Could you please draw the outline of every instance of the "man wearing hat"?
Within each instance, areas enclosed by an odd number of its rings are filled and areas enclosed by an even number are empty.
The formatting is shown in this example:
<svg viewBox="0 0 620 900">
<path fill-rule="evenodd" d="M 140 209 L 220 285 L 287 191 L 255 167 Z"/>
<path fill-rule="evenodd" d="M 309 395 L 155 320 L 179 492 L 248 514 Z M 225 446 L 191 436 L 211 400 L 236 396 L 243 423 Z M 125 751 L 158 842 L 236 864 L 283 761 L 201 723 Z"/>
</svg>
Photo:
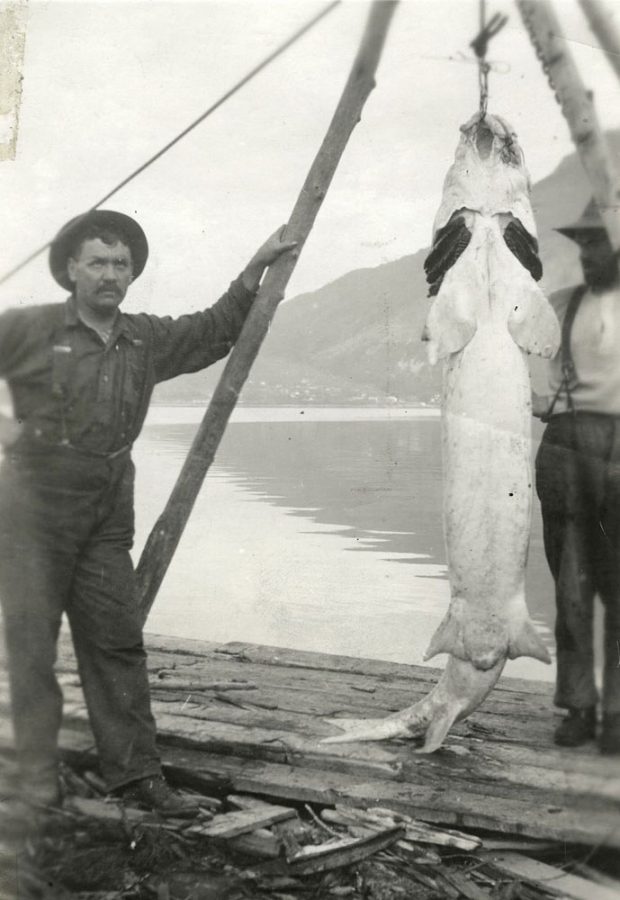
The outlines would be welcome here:
<svg viewBox="0 0 620 900">
<path fill-rule="evenodd" d="M 546 557 L 555 582 L 557 611 L 556 627 L 557 659 L 556 705 L 568 711 L 554 733 L 556 744 L 575 747 L 596 738 L 598 693 L 595 685 L 593 642 L 593 602 L 597 593 L 604 605 L 604 650 L 599 747 L 602 754 L 620 753 L 620 286 L 617 255 L 613 250 L 597 206 L 592 199 L 577 222 L 558 231 L 578 244 L 585 284 L 556 292 L 550 299 L 562 324 L 562 343 L 556 358 L 550 362 L 550 396 L 535 399 L 533 412 L 547 422 L 536 462 L 537 491 L 541 501 Z"/>
<path fill-rule="evenodd" d="M 5 445 L 0 480 L 0 588 L 10 681 L 15 740 L 24 800 L 36 804 L 53 804 L 59 800 L 57 741 L 62 715 L 62 695 L 53 670 L 62 613 L 68 616 L 86 703 L 103 774 L 109 790 L 168 815 L 192 814 L 197 809 L 190 799 L 172 791 L 163 779 L 156 747 L 140 616 L 134 593 L 134 574 L 130 553 L 133 537 L 133 466 L 130 448 L 140 432 L 155 384 L 180 374 L 197 371 L 226 356 L 238 336 L 266 266 L 296 244 L 283 241 L 281 231 L 268 238 L 215 306 L 180 318 L 125 314 L 119 308 L 131 283 L 142 273 L 148 257 L 147 239 L 136 220 L 115 211 L 95 210 L 69 221 L 52 242 L 49 259 L 52 276 L 70 295 L 64 303 L 12 309 L 0 316 L 0 376 L 8 381 L 17 423 L 4 422 Z"/>
</svg>

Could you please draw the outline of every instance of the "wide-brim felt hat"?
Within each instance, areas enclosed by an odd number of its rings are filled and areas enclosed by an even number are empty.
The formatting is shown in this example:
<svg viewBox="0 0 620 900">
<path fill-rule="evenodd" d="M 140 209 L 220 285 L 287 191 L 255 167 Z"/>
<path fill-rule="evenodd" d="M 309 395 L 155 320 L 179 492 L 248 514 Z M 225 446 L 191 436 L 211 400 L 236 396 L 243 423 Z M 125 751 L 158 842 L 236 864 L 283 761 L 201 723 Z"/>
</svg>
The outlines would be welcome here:
<svg viewBox="0 0 620 900">
<path fill-rule="evenodd" d="M 123 235 L 130 249 L 132 258 L 132 275 L 134 280 L 141 274 L 147 261 L 149 249 L 146 236 L 140 225 L 128 215 L 112 210 L 98 210 L 91 210 L 72 219 L 63 226 L 51 242 L 49 256 L 49 266 L 52 274 L 57 283 L 67 290 L 73 291 L 73 284 L 69 278 L 67 270 L 67 261 L 82 233 L 93 226 L 118 231 Z"/>
<path fill-rule="evenodd" d="M 605 230 L 605 225 L 600 213 L 598 205 L 592 197 L 589 201 L 579 218 L 573 223 L 566 226 L 554 229 L 556 231 L 572 239 L 577 233 L 595 229 L 598 230 Z"/>
</svg>

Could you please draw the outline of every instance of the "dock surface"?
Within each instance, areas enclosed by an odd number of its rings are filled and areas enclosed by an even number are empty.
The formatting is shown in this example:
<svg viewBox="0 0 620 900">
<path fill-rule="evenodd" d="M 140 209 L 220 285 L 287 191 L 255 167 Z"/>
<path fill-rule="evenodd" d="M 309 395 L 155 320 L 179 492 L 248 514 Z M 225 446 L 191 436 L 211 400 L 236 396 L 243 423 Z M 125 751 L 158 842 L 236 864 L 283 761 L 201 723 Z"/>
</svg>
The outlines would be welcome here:
<svg viewBox="0 0 620 900">
<path fill-rule="evenodd" d="M 236 791 L 294 802 L 385 807 L 428 822 L 593 845 L 620 847 L 620 757 L 601 757 L 594 744 L 574 750 L 555 747 L 551 737 L 559 716 L 552 706 L 551 684 L 503 677 L 478 711 L 452 729 L 443 748 L 431 755 L 417 754 L 415 741 L 323 745 L 320 739 L 336 732 L 327 717 L 381 717 L 410 705 L 431 690 L 440 669 L 242 643 L 216 644 L 147 634 L 153 709 L 157 722 L 162 761 L 172 775 L 179 769 L 197 779 L 226 778 Z M 70 640 L 61 640 L 57 669 L 65 698 L 65 723 L 60 745 L 67 755 L 93 753 L 93 743 Z M 7 688 L 3 679 L 2 704 L 6 710 Z M 5 722 L 2 739 L 5 745 L 9 739 Z"/>
</svg>

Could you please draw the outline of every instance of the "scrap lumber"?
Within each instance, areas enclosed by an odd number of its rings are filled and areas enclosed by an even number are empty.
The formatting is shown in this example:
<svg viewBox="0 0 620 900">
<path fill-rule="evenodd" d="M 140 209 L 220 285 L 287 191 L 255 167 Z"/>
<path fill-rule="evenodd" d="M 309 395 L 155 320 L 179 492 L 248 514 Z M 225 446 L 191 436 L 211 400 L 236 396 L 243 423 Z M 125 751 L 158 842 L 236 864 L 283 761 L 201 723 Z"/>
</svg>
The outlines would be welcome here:
<svg viewBox="0 0 620 900">
<path fill-rule="evenodd" d="M 165 676 L 150 681 L 151 687 L 156 690 L 162 690 L 186 692 L 218 691 L 222 692 L 229 691 L 257 690 L 256 684 L 252 682 L 236 681 L 203 681 L 169 677 Z"/>
<path fill-rule="evenodd" d="M 320 815 L 328 822 L 344 825 L 360 825 L 375 830 L 381 830 L 387 827 L 402 826 L 405 830 L 405 841 L 417 843 L 432 844 L 469 851 L 475 850 L 481 846 L 482 842 L 480 838 L 455 831 L 440 830 L 408 816 L 384 809 L 374 809 L 362 810 L 352 807 L 337 804 L 335 810 L 324 809 Z"/>
<path fill-rule="evenodd" d="M 219 814 L 207 825 L 198 824 L 187 829 L 187 834 L 199 834 L 205 837 L 224 839 L 235 837 L 270 825 L 291 818 L 296 817 L 297 813 L 294 809 L 287 807 L 265 804 L 266 808 L 240 810 L 228 813 Z"/>
<path fill-rule="evenodd" d="M 350 835 L 357 838 L 369 837 L 378 833 L 382 830 L 380 826 L 368 824 L 360 824 L 351 819 L 341 816 L 334 810 L 326 809 L 321 812 L 321 816 L 326 822 L 344 826 Z M 401 852 L 407 860 L 428 866 L 441 865 L 441 857 L 433 850 L 423 849 L 418 845 L 412 843 L 405 839 L 400 839 L 394 845 L 394 850 Z"/>
<path fill-rule="evenodd" d="M 334 839 L 322 844 L 305 846 L 287 859 L 291 872 L 295 874 L 311 874 L 323 872 L 357 863 L 387 848 L 396 843 L 404 837 L 404 830 L 401 826 L 386 829 L 370 837 Z"/>
<path fill-rule="evenodd" d="M 392 810 L 379 807 L 371 807 L 366 811 L 368 815 L 395 820 L 395 824 L 405 824 L 407 839 L 421 843 L 430 843 L 468 851 L 476 849 L 482 845 L 482 840 L 476 836 L 452 829 L 441 829 L 435 828 L 425 822 L 413 818 L 403 813 L 397 813 Z"/>
<path fill-rule="evenodd" d="M 443 885 L 444 891 L 447 887 L 451 887 L 456 890 L 459 897 L 463 897 L 467 900 L 493 900 L 494 895 L 484 888 L 477 884 L 464 873 L 452 868 L 448 869 L 444 867 L 440 872 L 433 872 L 437 879 Z"/>
<path fill-rule="evenodd" d="M 477 855 L 502 871 L 550 893 L 573 900 L 618 900 L 618 891 L 594 882 L 577 875 L 567 873 L 558 868 L 514 852 L 507 851 L 502 853 L 482 851 Z"/>
<path fill-rule="evenodd" d="M 248 855 L 258 857 L 264 859 L 276 859 L 280 853 L 281 843 L 277 836 L 269 828 L 259 828 L 248 833 L 240 835 L 227 841 L 229 847 L 234 850 Z"/>
</svg>

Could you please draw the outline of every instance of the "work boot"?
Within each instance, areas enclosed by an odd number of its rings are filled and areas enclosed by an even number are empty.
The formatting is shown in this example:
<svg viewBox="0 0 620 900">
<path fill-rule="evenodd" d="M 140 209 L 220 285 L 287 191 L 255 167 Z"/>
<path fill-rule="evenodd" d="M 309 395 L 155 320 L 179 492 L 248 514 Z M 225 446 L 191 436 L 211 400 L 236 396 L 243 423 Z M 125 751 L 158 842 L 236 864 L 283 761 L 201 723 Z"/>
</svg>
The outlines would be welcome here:
<svg viewBox="0 0 620 900">
<path fill-rule="evenodd" d="M 616 754 L 620 754 L 620 713 L 615 713 L 611 714 L 604 714 L 602 721 L 602 728 L 599 747 L 601 754 L 609 755 Z"/>
<path fill-rule="evenodd" d="M 135 805 L 158 813 L 163 816 L 178 817 L 193 817 L 199 813 L 199 804 L 197 798 L 174 791 L 167 783 L 162 775 L 153 775 L 132 782 L 119 788 L 115 793 L 128 805 Z"/>
<path fill-rule="evenodd" d="M 569 709 L 568 714 L 556 729 L 554 735 L 555 744 L 567 747 L 577 747 L 595 738 L 596 726 L 596 710 L 594 706 L 584 709 Z"/>
</svg>

